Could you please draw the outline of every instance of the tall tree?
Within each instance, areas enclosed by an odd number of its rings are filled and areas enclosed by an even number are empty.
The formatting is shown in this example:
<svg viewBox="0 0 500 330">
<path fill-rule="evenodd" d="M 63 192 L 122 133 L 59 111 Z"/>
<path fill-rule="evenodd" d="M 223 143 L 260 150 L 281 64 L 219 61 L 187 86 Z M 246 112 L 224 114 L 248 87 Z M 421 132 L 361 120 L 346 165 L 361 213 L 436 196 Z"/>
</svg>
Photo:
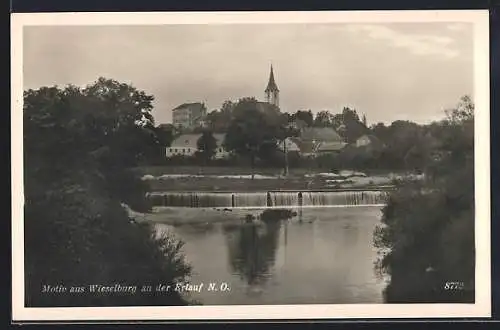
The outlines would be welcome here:
<svg viewBox="0 0 500 330">
<path fill-rule="evenodd" d="M 153 227 L 132 222 L 122 204 L 126 203 L 134 210 L 147 211 L 149 207 L 144 197 L 147 187 L 127 171 L 127 167 L 136 165 L 145 143 L 154 143 L 150 135 L 154 122 L 151 115 L 153 97 L 129 85 L 102 78 L 84 89 L 72 86 L 61 89 L 56 87 L 43 87 L 37 90 L 29 90 L 24 93 L 24 153 L 25 230 L 26 302 L 28 306 L 104 306 L 158 304 L 185 304 L 179 293 L 147 296 L 141 295 L 98 295 L 90 293 L 49 295 L 42 293 L 42 285 L 58 283 L 86 287 L 91 284 L 125 283 L 140 286 L 160 281 L 173 284 L 184 279 L 190 270 L 179 254 L 181 244 L 168 237 L 157 239 Z"/>
<path fill-rule="evenodd" d="M 328 111 L 324 110 L 317 113 L 316 116 L 314 120 L 314 126 L 319 127 L 329 127 L 332 125 L 332 121 L 333 115 Z"/>
<path fill-rule="evenodd" d="M 229 127 L 225 138 L 224 145 L 225 149 L 229 151 L 233 151 L 237 154 L 248 158 L 252 171 L 252 178 L 254 178 L 255 161 L 258 157 L 262 158 L 267 156 L 277 148 L 277 140 L 280 120 L 278 115 L 274 116 L 269 113 L 265 113 L 259 110 L 258 104 L 256 100 L 252 98 L 244 98 L 239 101 L 234 110 L 234 117 Z"/>
<path fill-rule="evenodd" d="M 345 128 L 344 133 L 344 137 L 348 143 L 353 143 L 360 137 L 365 134 L 369 132 L 368 128 L 362 123 L 358 115 L 356 110 L 345 107 L 342 112 L 342 121 Z"/>
<path fill-rule="evenodd" d="M 199 155 L 202 159 L 203 160 L 205 165 L 212 159 L 216 152 L 217 146 L 217 142 L 211 131 L 204 131 L 200 137 L 197 141 L 197 147 L 199 151 Z"/>
<path fill-rule="evenodd" d="M 311 110 L 306 111 L 304 110 L 298 110 L 294 115 L 295 118 L 303 121 L 308 126 L 312 126 L 314 121 L 314 117 Z"/>
<path fill-rule="evenodd" d="M 432 302 L 474 302 L 475 292 L 475 259 L 474 206 L 474 105 L 463 97 L 457 107 L 448 113 L 448 118 L 434 125 L 439 136 L 436 151 L 440 152 L 440 157 L 433 159 L 434 165 L 425 169 L 426 180 L 422 183 L 414 183 L 408 182 L 392 193 L 383 211 L 382 224 L 375 232 L 375 245 L 388 251 L 380 261 L 379 269 L 390 275 L 390 282 L 385 292 L 387 302 Z M 450 277 L 461 284 L 459 290 L 450 290 L 446 285 Z M 395 126 L 412 127 L 407 123 L 399 123 Z M 407 287 L 408 282 L 414 282 L 415 286 Z"/>
</svg>

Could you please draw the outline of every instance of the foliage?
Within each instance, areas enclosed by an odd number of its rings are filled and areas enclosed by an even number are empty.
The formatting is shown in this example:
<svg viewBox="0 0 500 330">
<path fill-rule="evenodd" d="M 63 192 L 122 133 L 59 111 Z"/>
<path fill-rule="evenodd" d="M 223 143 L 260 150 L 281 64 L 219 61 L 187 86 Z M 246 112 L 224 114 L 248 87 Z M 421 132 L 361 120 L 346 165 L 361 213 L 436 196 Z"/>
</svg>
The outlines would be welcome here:
<svg viewBox="0 0 500 330">
<path fill-rule="evenodd" d="M 112 285 L 116 283 L 135 285 L 152 284 L 156 281 L 171 283 L 181 280 L 189 274 L 189 266 L 183 262 L 177 245 L 172 245 L 172 238 L 156 239 L 153 228 L 146 224 L 139 225 L 131 220 L 121 204 L 125 203 L 137 211 L 146 211 L 151 207 L 143 200 L 146 186 L 125 168 L 137 165 L 143 158 L 148 146 L 156 147 L 158 139 L 154 133 L 154 122 L 151 115 L 153 97 L 129 85 L 100 77 L 95 83 L 85 88 L 70 86 L 65 88 L 49 87 L 26 91 L 24 95 L 24 125 L 25 229 L 26 301 L 28 306 L 95 306 L 155 304 L 182 304 L 187 303 L 176 293 L 153 296 L 137 294 L 128 296 L 116 295 L 99 295 L 86 293 L 49 295 L 41 293 L 42 285 L 87 286 L 93 284 Z"/>
<path fill-rule="evenodd" d="M 251 98 L 247 98 L 239 101 L 233 111 L 234 117 L 228 129 L 224 143 L 224 148 L 229 151 L 232 151 L 241 156 L 248 157 L 252 168 L 254 168 L 257 157 L 264 159 L 271 156 L 277 150 L 277 143 L 278 139 L 283 132 L 281 128 L 282 118 L 278 112 L 264 112 L 259 109 L 257 101 Z"/>
<path fill-rule="evenodd" d="M 408 183 L 391 195 L 387 205 L 383 210 L 383 226 L 378 227 L 375 233 L 376 246 L 388 252 L 381 260 L 378 266 L 381 271 L 390 275 L 391 280 L 386 292 L 386 297 L 389 302 L 474 302 L 475 264 L 474 222 L 474 191 L 473 104 L 465 97 L 447 119 L 436 125 L 440 128 L 439 142 L 428 156 L 429 167 L 425 170 L 428 180 L 422 184 Z M 464 286 L 462 290 L 446 290 L 446 282 L 460 281 Z M 465 113 L 459 109 L 470 109 Z"/>
<path fill-rule="evenodd" d="M 314 117 L 312 111 L 310 110 L 307 111 L 303 110 L 298 110 L 298 111 L 292 114 L 291 117 L 292 120 L 300 120 L 304 122 L 308 127 L 312 126 L 314 121 Z"/>
<path fill-rule="evenodd" d="M 208 127 L 212 132 L 221 133 L 226 132 L 233 117 L 233 111 L 235 104 L 230 101 L 225 101 L 222 105 L 220 110 L 215 110 L 209 113 L 206 119 Z"/>
<path fill-rule="evenodd" d="M 197 142 L 197 147 L 199 151 L 198 153 L 199 157 L 203 158 L 204 163 L 207 163 L 212 159 L 216 152 L 217 146 L 217 142 L 215 138 L 212 133 L 213 132 L 208 131 L 204 131 L 200 137 Z"/>
<path fill-rule="evenodd" d="M 328 111 L 322 110 L 324 111 L 319 111 L 316 115 L 314 119 L 313 125 L 316 127 L 331 127 L 333 123 L 333 114 L 332 114 Z"/>
<path fill-rule="evenodd" d="M 341 117 L 341 122 L 344 128 L 338 132 L 340 133 L 347 143 L 355 143 L 357 139 L 363 135 L 368 133 L 368 128 L 363 123 L 360 119 L 356 111 L 347 107 L 343 109 Z"/>
</svg>

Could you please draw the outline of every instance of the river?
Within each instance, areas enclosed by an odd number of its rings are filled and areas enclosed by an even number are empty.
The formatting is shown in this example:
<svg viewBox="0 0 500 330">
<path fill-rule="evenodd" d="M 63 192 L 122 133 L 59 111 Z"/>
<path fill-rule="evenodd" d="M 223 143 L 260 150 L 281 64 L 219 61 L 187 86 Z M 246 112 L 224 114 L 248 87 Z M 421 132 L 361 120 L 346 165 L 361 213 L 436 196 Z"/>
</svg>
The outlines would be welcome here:
<svg viewBox="0 0 500 330">
<path fill-rule="evenodd" d="M 234 222 L 214 222 L 201 225 L 192 224 L 172 226 L 158 223 L 156 227 L 160 231 L 168 230 L 185 242 L 183 249 L 186 259 L 194 268 L 189 282 L 196 285 L 203 283 L 203 288 L 198 292 L 190 292 L 189 297 L 205 305 L 295 304 L 317 304 L 382 303 L 385 280 L 376 275 L 374 264 L 377 259 L 377 250 L 373 245 L 373 231 L 380 222 L 381 212 L 381 205 L 368 206 L 340 207 L 314 207 L 299 209 L 295 208 L 298 214 L 290 220 L 267 224 L 245 224 L 235 215 Z M 208 290 L 209 283 L 216 283 L 217 292 Z M 249 213 L 257 214 L 263 210 L 253 209 Z"/>
</svg>

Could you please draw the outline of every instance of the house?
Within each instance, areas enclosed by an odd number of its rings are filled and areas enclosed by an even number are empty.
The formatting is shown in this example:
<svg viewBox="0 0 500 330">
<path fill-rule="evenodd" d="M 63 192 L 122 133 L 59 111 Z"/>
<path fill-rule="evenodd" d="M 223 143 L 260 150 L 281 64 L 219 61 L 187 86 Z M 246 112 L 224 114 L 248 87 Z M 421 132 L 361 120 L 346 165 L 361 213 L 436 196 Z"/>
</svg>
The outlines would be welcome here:
<svg viewBox="0 0 500 330">
<path fill-rule="evenodd" d="M 322 154 L 335 154 L 340 153 L 340 152 L 347 144 L 347 143 L 340 141 L 323 141 L 318 144 L 316 148 L 316 153 L 317 155 Z"/>
<path fill-rule="evenodd" d="M 284 146 L 283 142 L 278 142 L 278 149 L 283 152 L 285 147 L 287 152 L 299 152 L 301 151 L 299 145 L 300 142 L 295 138 L 294 138 L 289 137 L 285 139 L 285 144 Z"/>
<path fill-rule="evenodd" d="M 346 145 L 342 138 L 334 129 L 326 127 L 321 128 L 315 127 L 306 127 L 301 130 L 299 138 L 299 146 L 301 154 L 308 157 L 315 157 L 321 154 L 332 153 L 339 153 Z"/>
<path fill-rule="evenodd" d="M 199 151 L 197 143 L 202 134 L 183 134 L 179 136 L 172 142 L 170 146 L 166 148 L 166 157 L 169 158 L 175 156 L 181 156 L 190 157 L 195 155 Z M 216 139 L 217 145 L 215 152 L 214 158 L 219 159 L 228 157 L 230 153 L 226 151 L 223 147 L 224 137 L 225 139 L 225 134 L 213 134 L 214 138 Z"/>
<path fill-rule="evenodd" d="M 202 125 L 205 119 L 207 112 L 206 108 L 204 103 L 197 102 L 195 103 L 185 103 L 180 105 L 172 110 L 172 118 L 173 124 L 176 128 L 184 130 L 188 130 Z"/>
<path fill-rule="evenodd" d="M 383 144 L 376 136 L 372 135 L 363 135 L 357 139 L 355 143 L 356 147 L 364 147 L 369 146 L 378 149 L 382 147 L 383 147 Z"/>
</svg>

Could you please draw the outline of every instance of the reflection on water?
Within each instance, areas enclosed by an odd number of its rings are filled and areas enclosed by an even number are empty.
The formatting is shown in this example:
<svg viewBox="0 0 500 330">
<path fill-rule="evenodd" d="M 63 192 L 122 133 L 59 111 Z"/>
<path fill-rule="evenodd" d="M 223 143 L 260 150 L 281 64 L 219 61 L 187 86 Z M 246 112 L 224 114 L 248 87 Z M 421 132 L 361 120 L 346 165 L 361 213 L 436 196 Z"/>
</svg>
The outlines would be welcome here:
<svg viewBox="0 0 500 330">
<path fill-rule="evenodd" d="M 233 223 L 218 223 L 202 226 L 186 225 L 169 228 L 181 239 L 185 241 L 184 252 L 188 261 L 192 264 L 194 271 L 191 281 L 195 283 L 227 282 L 232 290 L 228 292 L 212 292 L 204 290 L 199 293 L 192 293 L 192 297 L 204 304 L 297 304 L 320 303 L 381 303 L 384 282 L 376 276 L 374 268 L 377 252 L 373 245 L 373 231 L 380 218 L 380 207 L 357 207 L 355 208 L 311 208 L 298 211 L 298 216 L 287 221 L 265 224 L 245 224 L 237 217 Z"/>
<path fill-rule="evenodd" d="M 274 264 L 278 245 L 280 222 L 276 222 L 261 226 L 251 225 L 243 225 L 235 231 L 225 229 L 225 233 L 228 251 L 228 262 L 233 272 L 241 277 L 249 286 L 260 285 L 270 274 L 270 270 Z"/>
</svg>

